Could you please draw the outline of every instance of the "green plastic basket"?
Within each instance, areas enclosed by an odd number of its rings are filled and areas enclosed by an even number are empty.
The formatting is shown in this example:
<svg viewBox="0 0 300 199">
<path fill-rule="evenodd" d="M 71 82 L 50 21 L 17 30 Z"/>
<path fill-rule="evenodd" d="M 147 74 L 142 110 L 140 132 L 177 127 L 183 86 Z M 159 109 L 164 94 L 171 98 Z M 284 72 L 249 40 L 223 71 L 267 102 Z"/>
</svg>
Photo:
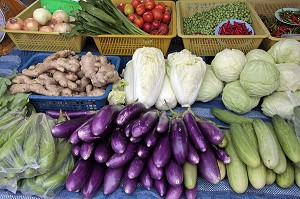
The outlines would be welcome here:
<svg viewBox="0 0 300 199">
<path fill-rule="evenodd" d="M 40 0 L 41 4 L 42 7 L 46 7 L 46 9 L 50 11 L 52 13 L 57 10 L 62 10 L 66 11 L 69 15 L 73 16 L 74 15 L 70 12 L 73 10 L 75 11 L 81 9 L 80 5 L 78 0 Z"/>
</svg>

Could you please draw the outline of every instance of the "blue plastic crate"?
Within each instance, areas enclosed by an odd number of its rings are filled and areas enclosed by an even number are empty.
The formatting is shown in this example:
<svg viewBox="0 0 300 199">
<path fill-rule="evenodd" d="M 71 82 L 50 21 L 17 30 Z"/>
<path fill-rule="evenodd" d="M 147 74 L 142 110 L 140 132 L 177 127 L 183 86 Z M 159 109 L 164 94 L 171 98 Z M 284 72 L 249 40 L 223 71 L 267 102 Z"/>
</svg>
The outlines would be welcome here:
<svg viewBox="0 0 300 199">
<path fill-rule="evenodd" d="M 86 96 L 47 96 L 35 94 L 31 94 L 29 97 L 30 102 L 32 103 L 35 108 L 37 112 L 45 112 L 48 110 L 66 110 L 64 111 L 71 110 L 98 110 L 102 107 L 107 104 L 107 99 L 108 95 L 112 88 L 112 84 L 109 84 L 106 89 L 105 93 L 101 96 L 92 96 L 94 97 Z M 37 63 L 41 63 L 47 57 L 53 53 L 37 53 L 27 61 L 25 65 L 19 68 L 19 72 L 28 67 L 32 65 L 36 65 Z M 120 64 L 121 58 L 117 56 L 106 56 L 111 63 L 115 65 L 115 70 L 118 71 Z M 85 53 L 80 53 L 79 56 L 85 55 Z M 94 55 L 98 55 L 97 53 L 93 53 Z"/>
</svg>

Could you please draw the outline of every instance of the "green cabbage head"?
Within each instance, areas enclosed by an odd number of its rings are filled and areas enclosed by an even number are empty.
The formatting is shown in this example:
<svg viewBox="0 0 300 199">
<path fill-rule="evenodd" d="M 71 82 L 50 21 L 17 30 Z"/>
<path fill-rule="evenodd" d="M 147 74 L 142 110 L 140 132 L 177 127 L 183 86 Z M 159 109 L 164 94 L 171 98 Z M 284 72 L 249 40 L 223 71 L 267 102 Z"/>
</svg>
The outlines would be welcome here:
<svg viewBox="0 0 300 199">
<path fill-rule="evenodd" d="M 273 64 L 275 64 L 275 59 L 267 52 L 261 49 L 254 49 L 250 51 L 246 54 L 247 62 L 249 62 L 255 60 L 261 60 L 269 62 Z"/>
<path fill-rule="evenodd" d="M 235 112 L 240 114 L 244 114 L 251 111 L 253 108 L 257 106 L 261 98 L 257 97 L 250 97 L 246 92 L 241 85 L 239 80 L 236 80 L 225 85 L 222 95 L 222 100 L 224 104 L 227 109 Z"/>
<path fill-rule="evenodd" d="M 300 42 L 294 39 L 284 39 L 286 40 L 282 40 L 274 44 L 268 51 L 269 54 L 274 57 L 276 63 L 280 64 L 281 63 L 291 63 L 300 64 Z"/>
<path fill-rule="evenodd" d="M 300 89 L 300 65 L 292 63 L 285 63 L 281 64 L 276 64 L 276 66 L 280 72 L 280 83 L 278 88 L 277 91 L 290 91 L 294 92 Z"/>
<path fill-rule="evenodd" d="M 224 85 L 223 81 L 217 78 L 211 66 L 212 65 L 205 65 L 207 66 L 204 78 L 201 86 L 197 97 L 197 101 L 206 102 L 213 100 L 216 97 L 222 92 Z"/>
<path fill-rule="evenodd" d="M 252 97 L 262 97 L 268 95 L 272 93 L 278 88 L 279 84 L 280 77 L 280 73 L 278 69 L 275 65 L 265 61 L 259 60 L 253 60 L 255 61 L 248 62 L 241 73 L 240 78 L 240 82 L 242 86 L 245 90 L 248 95 Z"/>
</svg>

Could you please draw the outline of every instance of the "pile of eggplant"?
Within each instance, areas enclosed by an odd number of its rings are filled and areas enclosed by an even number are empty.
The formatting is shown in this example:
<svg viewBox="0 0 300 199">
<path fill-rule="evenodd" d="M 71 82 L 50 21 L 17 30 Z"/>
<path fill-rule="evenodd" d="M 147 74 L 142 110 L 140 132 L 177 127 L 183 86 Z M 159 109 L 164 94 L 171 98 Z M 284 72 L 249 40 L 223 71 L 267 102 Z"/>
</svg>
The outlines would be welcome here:
<svg viewBox="0 0 300 199">
<path fill-rule="evenodd" d="M 220 163 L 226 164 L 230 162 L 230 158 L 221 147 L 224 140 L 223 132 L 217 125 L 206 119 L 196 115 L 189 109 L 182 113 L 159 111 L 155 109 L 148 109 L 139 101 L 125 106 L 113 105 L 106 105 L 95 113 L 87 111 L 70 112 L 66 114 L 71 118 L 52 127 L 52 136 L 60 138 L 68 138 L 72 145 L 72 153 L 77 158 L 77 162 L 67 178 L 66 187 L 70 192 L 79 191 L 86 198 L 91 198 L 97 193 L 102 185 L 104 194 L 110 194 L 117 190 L 123 181 L 124 191 L 129 194 L 135 191 L 139 182 L 147 190 L 154 188 L 160 196 L 172 199 L 179 198 L 184 194 L 189 198 L 195 198 L 197 193 L 197 176 L 201 177 L 211 183 L 216 184 L 221 180 Z M 49 116 L 59 116 L 48 111 Z"/>
</svg>

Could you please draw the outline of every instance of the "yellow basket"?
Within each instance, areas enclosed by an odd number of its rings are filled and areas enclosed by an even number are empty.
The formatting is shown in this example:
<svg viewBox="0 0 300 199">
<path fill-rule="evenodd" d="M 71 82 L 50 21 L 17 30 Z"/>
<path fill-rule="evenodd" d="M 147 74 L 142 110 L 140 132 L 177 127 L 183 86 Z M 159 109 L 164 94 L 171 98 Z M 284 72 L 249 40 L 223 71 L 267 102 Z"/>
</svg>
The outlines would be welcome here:
<svg viewBox="0 0 300 199">
<path fill-rule="evenodd" d="M 86 38 L 82 36 L 77 36 L 69 38 L 63 36 L 56 32 L 42 32 L 36 31 L 14 30 L 7 30 L 4 25 L 1 29 L 2 32 L 6 32 L 11 39 L 19 50 L 36 51 L 40 51 L 55 52 L 66 49 L 71 50 L 77 52 L 81 52 L 86 42 Z M 25 19 L 31 17 L 34 10 L 41 7 L 40 1 L 38 0 L 31 5 L 16 16 L 24 20 Z"/>
<path fill-rule="evenodd" d="M 298 0 L 292 0 L 272 1 L 266 1 L 256 0 L 252 0 L 251 3 L 255 10 L 258 15 L 263 15 L 267 17 L 274 17 L 274 13 L 277 12 L 275 11 L 281 8 L 300 8 L 300 1 Z M 261 48 L 265 49 L 263 50 L 268 50 L 277 42 L 284 39 L 285 38 L 280 38 L 274 37 L 270 35 L 268 38 L 264 39 L 261 45 Z M 295 39 L 299 41 L 300 41 L 300 37 L 296 37 L 292 39 Z"/>
<path fill-rule="evenodd" d="M 177 21 L 177 30 L 179 37 L 183 39 L 184 48 L 190 50 L 194 54 L 201 56 L 215 56 L 219 52 L 227 48 L 234 49 L 238 49 L 246 53 L 253 49 L 258 48 L 263 40 L 263 39 L 268 37 L 269 33 L 267 29 L 253 8 L 250 3 L 245 0 L 204 0 L 200 1 L 196 0 L 187 0 L 183 1 L 176 1 Z M 183 18 L 191 16 L 197 12 L 201 12 L 212 8 L 218 5 L 221 5 L 235 2 L 245 2 L 247 6 L 250 11 L 253 22 L 252 25 L 255 35 L 223 35 L 219 36 L 211 35 L 184 35 L 183 26 Z"/>
<path fill-rule="evenodd" d="M 169 25 L 169 35 L 111 35 L 111 34 L 92 36 L 100 53 L 106 55 L 133 55 L 133 54 L 137 48 L 145 47 L 155 47 L 162 50 L 163 54 L 166 55 L 172 39 L 176 36 L 176 15 L 175 2 L 171 1 L 159 1 L 168 6 L 172 9 L 171 21 Z M 130 3 L 132 0 L 112 0 L 116 4 L 123 2 L 124 3 Z"/>
</svg>

